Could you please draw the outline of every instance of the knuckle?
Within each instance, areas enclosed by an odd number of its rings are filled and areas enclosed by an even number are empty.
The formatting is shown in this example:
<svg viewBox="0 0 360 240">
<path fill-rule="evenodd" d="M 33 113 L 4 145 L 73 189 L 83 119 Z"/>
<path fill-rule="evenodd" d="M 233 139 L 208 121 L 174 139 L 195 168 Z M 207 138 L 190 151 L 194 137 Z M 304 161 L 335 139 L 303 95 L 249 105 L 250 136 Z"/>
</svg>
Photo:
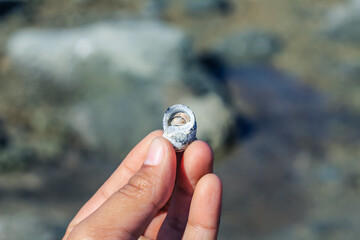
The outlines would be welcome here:
<svg viewBox="0 0 360 240">
<path fill-rule="evenodd" d="M 206 224 L 191 220 L 190 218 L 188 221 L 188 225 L 189 225 L 193 228 L 199 231 L 213 231 L 217 230 L 218 227 L 217 226 L 213 226 Z"/>
<path fill-rule="evenodd" d="M 100 195 L 105 199 L 108 199 L 111 195 L 109 191 L 104 187 L 101 187 L 99 190 Z"/>
<path fill-rule="evenodd" d="M 150 136 L 155 138 L 156 137 L 161 136 L 163 134 L 163 130 L 155 130 L 149 134 Z"/>
<path fill-rule="evenodd" d="M 119 193 L 125 195 L 130 198 L 139 199 L 152 199 L 156 191 L 156 180 L 152 177 L 143 173 L 138 173 L 129 180 L 128 184 L 119 190 Z"/>
</svg>

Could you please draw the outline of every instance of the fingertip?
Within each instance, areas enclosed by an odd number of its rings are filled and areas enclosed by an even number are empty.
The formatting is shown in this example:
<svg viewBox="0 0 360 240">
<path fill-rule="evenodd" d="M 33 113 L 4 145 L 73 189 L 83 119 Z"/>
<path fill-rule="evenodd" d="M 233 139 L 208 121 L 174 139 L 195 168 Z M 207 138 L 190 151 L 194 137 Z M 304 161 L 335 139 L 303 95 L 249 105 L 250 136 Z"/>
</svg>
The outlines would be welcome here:
<svg viewBox="0 0 360 240">
<path fill-rule="evenodd" d="M 194 145 L 198 145 L 196 146 L 201 147 L 205 149 L 205 148 L 211 151 L 212 151 L 211 146 L 206 142 L 201 140 L 197 140 L 193 142 L 189 145 L 188 149 L 194 146 Z"/>
<path fill-rule="evenodd" d="M 189 180 L 194 188 L 200 178 L 206 174 L 213 172 L 213 168 L 214 158 L 212 150 L 210 146 L 205 142 L 198 140 L 190 145 L 186 150 L 184 154 L 183 166 L 182 166 Z"/>
<path fill-rule="evenodd" d="M 163 135 L 163 130 L 157 129 L 159 130 L 155 130 L 150 133 L 145 137 L 148 138 L 148 137 L 153 139 L 154 138 L 158 137 Z"/>
<path fill-rule="evenodd" d="M 157 130 L 153 131 L 146 136 L 145 137 L 142 141 L 139 142 L 135 148 L 142 148 L 147 146 L 150 145 L 155 138 L 162 136 L 163 132 L 162 130 Z"/>
<path fill-rule="evenodd" d="M 136 147 L 136 148 L 138 147 L 140 148 L 145 147 L 149 147 L 149 146 L 153 141 L 154 139 L 159 137 L 162 136 L 163 132 L 162 130 L 156 130 L 150 133 L 141 141 L 140 141 Z"/>
<path fill-rule="evenodd" d="M 157 142 L 161 144 L 163 152 L 163 158 L 161 166 L 162 170 L 157 173 L 163 173 L 161 174 L 164 178 L 163 181 L 167 182 L 172 184 L 175 183 L 176 173 L 176 163 L 177 165 L 176 159 L 176 155 L 173 147 L 171 143 L 166 139 L 160 136 L 154 138 L 151 144 Z M 167 180 L 164 179 L 167 178 Z"/>
<path fill-rule="evenodd" d="M 189 146 L 184 153 L 186 156 L 190 156 L 190 155 L 195 157 L 198 158 L 200 157 L 204 159 L 208 159 L 212 161 L 213 161 L 214 155 L 211 146 L 207 143 L 203 141 L 199 140 L 197 140 L 192 143 Z"/>
<path fill-rule="evenodd" d="M 173 145 L 169 142 L 171 141 L 169 141 L 165 138 L 161 136 L 157 136 L 156 139 L 160 141 L 164 144 L 168 151 L 169 149 L 174 150 L 173 147 Z"/>
<path fill-rule="evenodd" d="M 140 164 L 136 164 L 136 172 L 140 167 L 142 162 L 138 162 L 139 159 L 143 159 L 142 155 L 146 154 L 153 140 L 157 137 L 162 136 L 163 132 L 162 130 L 156 130 L 150 133 L 146 136 L 132 149 L 124 160 L 124 161 L 129 162 L 137 162 Z"/>
<path fill-rule="evenodd" d="M 203 195 L 201 196 L 207 195 L 210 193 L 217 193 L 216 196 L 220 196 L 221 198 L 222 190 L 222 181 L 216 174 L 210 173 L 204 176 L 199 180 L 195 191 L 197 191 L 197 194 Z"/>
<path fill-rule="evenodd" d="M 168 157 L 172 159 L 176 160 L 176 154 L 173 146 L 168 140 L 161 136 L 158 136 L 153 139 L 153 142 L 155 139 L 161 142 L 163 147 L 164 147 L 165 155 L 165 157 Z"/>
</svg>

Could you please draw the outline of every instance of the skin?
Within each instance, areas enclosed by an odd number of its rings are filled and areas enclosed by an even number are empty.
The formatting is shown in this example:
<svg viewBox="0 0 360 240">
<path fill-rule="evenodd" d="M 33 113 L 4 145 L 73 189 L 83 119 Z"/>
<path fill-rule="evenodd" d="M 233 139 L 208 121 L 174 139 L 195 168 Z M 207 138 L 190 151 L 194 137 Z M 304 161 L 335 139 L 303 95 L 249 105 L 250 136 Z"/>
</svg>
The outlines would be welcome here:
<svg viewBox="0 0 360 240">
<path fill-rule="evenodd" d="M 219 225 L 221 209 L 222 187 L 220 179 L 213 173 L 213 154 L 209 145 L 202 141 L 195 141 L 187 148 L 183 154 L 176 154 L 170 142 L 162 137 L 162 131 L 158 130 L 151 133 L 136 145 L 110 177 L 81 209 L 70 223 L 62 240 L 85 240 L 104 239 L 108 240 L 125 239 L 216 239 Z M 153 158 L 162 159 L 156 166 L 144 160 Z M 153 155 L 155 149 L 160 149 L 157 155 Z"/>
</svg>

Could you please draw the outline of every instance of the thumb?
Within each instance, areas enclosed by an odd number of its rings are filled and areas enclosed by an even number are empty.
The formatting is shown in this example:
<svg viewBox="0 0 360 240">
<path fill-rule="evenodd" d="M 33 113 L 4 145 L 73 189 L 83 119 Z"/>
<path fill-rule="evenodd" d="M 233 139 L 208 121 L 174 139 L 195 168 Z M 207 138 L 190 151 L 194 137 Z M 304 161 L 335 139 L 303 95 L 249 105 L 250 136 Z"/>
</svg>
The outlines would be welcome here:
<svg viewBox="0 0 360 240">
<path fill-rule="evenodd" d="M 175 152 L 171 144 L 165 138 L 159 137 L 153 140 L 149 149 L 147 156 L 141 169 L 129 180 L 128 184 L 115 193 L 106 201 L 91 215 L 76 226 L 71 233 L 68 239 L 137 239 L 145 230 L 157 213 L 166 203 L 169 199 L 172 193 L 175 181 L 176 173 L 176 157 Z"/>
</svg>

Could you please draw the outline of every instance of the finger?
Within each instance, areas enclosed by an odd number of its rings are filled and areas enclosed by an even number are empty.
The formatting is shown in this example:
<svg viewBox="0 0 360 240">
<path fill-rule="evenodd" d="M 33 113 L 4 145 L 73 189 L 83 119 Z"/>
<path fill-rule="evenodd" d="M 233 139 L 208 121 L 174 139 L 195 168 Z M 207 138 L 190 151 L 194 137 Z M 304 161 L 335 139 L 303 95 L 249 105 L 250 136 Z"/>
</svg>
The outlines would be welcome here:
<svg viewBox="0 0 360 240">
<path fill-rule="evenodd" d="M 108 198 L 114 193 L 126 184 L 129 180 L 141 167 L 146 157 L 147 152 L 151 143 L 153 139 L 162 135 L 164 131 L 156 130 L 148 135 L 140 142 L 134 147 L 120 165 L 109 178 L 80 210 L 74 218 L 70 223 L 64 237 L 65 240 L 67 237 L 75 225 L 76 225 L 92 213 Z"/>
<path fill-rule="evenodd" d="M 183 239 L 205 239 L 209 240 L 216 239 L 218 231 L 221 212 L 222 186 L 220 179 L 214 174 L 207 174 L 199 180 L 195 190 L 190 209 L 188 221 L 184 234 Z"/>
<path fill-rule="evenodd" d="M 161 226 L 163 222 L 166 217 L 167 213 L 167 211 L 160 211 L 154 218 L 149 225 L 143 234 L 143 237 L 149 239 L 156 239 L 156 235 L 157 236 Z"/>
<path fill-rule="evenodd" d="M 176 157 L 172 144 L 162 137 L 158 137 L 153 140 L 144 163 L 140 170 L 133 176 L 125 186 L 115 193 L 108 199 L 93 213 L 76 226 L 70 234 L 69 239 L 137 239 L 144 232 L 146 228 L 157 213 L 166 203 L 170 197 L 174 186 L 176 174 Z"/>
<path fill-rule="evenodd" d="M 195 141 L 189 146 L 185 152 L 182 160 L 178 169 L 177 180 L 168 211 L 167 215 L 159 232 L 158 239 L 167 239 L 169 235 L 174 239 L 181 239 L 187 222 L 190 205 L 193 193 L 196 185 L 200 178 L 206 174 L 212 172 L 213 168 L 213 154 L 209 145 L 202 141 Z M 154 238 L 154 236 L 148 236 L 146 237 Z"/>
</svg>

